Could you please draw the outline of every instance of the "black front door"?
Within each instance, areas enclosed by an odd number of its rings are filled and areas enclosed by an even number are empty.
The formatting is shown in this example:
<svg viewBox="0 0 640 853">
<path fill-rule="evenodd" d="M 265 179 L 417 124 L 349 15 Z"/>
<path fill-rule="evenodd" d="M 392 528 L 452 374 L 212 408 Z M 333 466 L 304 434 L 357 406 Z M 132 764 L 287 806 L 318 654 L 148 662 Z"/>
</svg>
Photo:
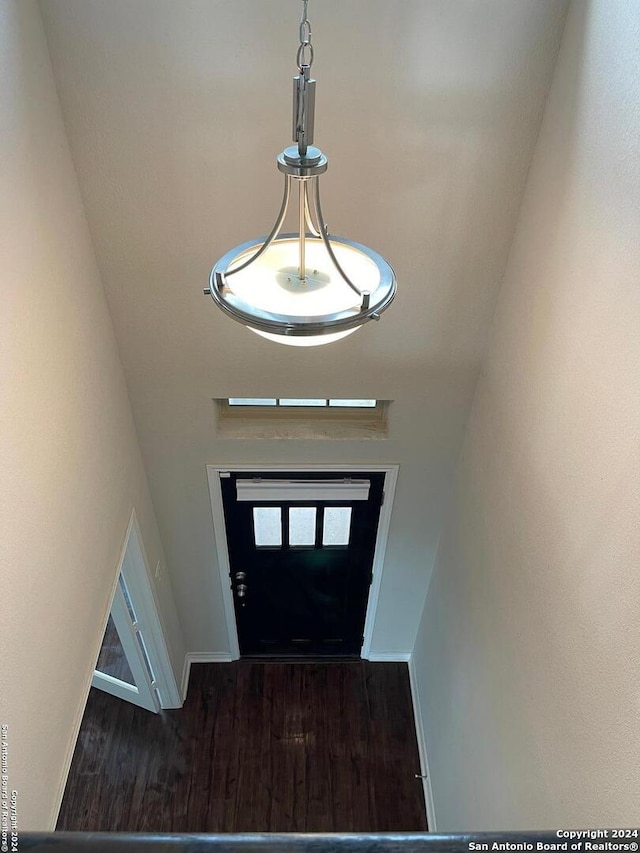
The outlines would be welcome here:
<svg viewBox="0 0 640 853">
<path fill-rule="evenodd" d="M 362 646 L 364 626 L 385 474 L 364 472 L 344 474 L 330 473 L 332 482 L 355 477 L 369 482 L 368 499 L 342 499 L 334 493 L 329 500 L 322 497 L 322 490 L 303 499 L 267 500 L 238 500 L 237 481 L 258 478 L 262 481 L 281 480 L 327 483 L 328 474 L 272 473 L 233 473 L 221 480 L 230 563 L 230 570 L 241 656 L 359 655 Z"/>
</svg>

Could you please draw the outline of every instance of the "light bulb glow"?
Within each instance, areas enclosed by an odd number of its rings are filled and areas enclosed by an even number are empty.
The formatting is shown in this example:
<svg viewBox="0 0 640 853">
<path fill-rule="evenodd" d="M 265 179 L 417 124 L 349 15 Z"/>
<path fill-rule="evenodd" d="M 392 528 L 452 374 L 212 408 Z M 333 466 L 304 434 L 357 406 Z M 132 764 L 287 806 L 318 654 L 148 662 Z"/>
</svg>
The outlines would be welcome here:
<svg viewBox="0 0 640 853">
<path fill-rule="evenodd" d="M 259 310 L 291 318 L 294 322 L 309 319 L 321 320 L 328 316 L 345 311 L 359 312 L 362 299 L 344 280 L 337 271 L 320 242 L 307 240 L 305 247 L 305 280 L 300 279 L 298 266 L 299 252 L 298 238 L 277 240 L 261 257 L 244 269 L 228 277 L 229 285 L 237 298 Z M 373 291 L 377 288 L 380 276 L 377 267 L 368 257 L 349 246 L 337 245 L 334 250 L 339 262 L 351 280 L 357 282 L 359 289 Z M 228 273 L 233 273 L 233 267 L 241 264 L 252 255 L 251 249 L 238 256 Z"/>
</svg>

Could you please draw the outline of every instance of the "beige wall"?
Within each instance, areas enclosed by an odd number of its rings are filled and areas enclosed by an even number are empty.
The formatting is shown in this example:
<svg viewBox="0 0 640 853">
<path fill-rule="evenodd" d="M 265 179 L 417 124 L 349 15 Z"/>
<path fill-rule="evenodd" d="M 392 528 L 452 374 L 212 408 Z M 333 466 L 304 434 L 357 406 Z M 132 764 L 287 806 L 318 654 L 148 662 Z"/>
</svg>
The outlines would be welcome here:
<svg viewBox="0 0 640 853">
<path fill-rule="evenodd" d="M 439 830 L 640 824 L 640 151 L 640 4 L 615 0 L 579 0 L 571 9 L 494 325 L 490 349 L 477 392 L 461 459 L 455 504 L 431 582 L 414 654 L 423 715 Z"/>
<path fill-rule="evenodd" d="M 0 4 L 0 250 L 3 305 L 0 317 L 0 436 L 1 690 L 1 722 L 8 726 L 9 789 L 18 789 L 19 827 L 34 830 L 53 827 L 67 764 L 100 642 L 100 636 L 131 511 L 135 507 L 151 565 L 164 560 L 138 449 L 126 389 L 68 149 L 37 5 L 29 0 L 7 0 Z M 182 664 L 183 648 L 166 580 L 157 587 L 175 665 Z"/>
</svg>

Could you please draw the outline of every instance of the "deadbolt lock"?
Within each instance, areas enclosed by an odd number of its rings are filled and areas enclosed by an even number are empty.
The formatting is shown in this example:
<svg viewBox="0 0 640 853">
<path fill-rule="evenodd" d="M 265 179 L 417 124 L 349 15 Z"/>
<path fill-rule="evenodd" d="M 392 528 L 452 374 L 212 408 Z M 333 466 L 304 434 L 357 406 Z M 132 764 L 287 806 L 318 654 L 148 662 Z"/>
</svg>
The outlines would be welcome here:
<svg viewBox="0 0 640 853">
<path fill-rule="evenodd" d="M 240 582 L 246 579 L 246 572 L 242 571 L 238 571 L 235 575 L 235 579 Z"/>
</svg>

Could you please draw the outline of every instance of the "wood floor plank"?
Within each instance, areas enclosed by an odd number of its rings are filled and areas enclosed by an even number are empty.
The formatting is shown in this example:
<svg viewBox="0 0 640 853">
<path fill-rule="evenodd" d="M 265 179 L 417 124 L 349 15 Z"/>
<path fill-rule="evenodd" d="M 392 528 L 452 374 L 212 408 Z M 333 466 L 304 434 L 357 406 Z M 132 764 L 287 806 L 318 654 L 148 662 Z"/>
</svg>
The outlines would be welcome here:
<svg viewBox="0 0 640 853">
<path fill-rule="evenodd" d="M 152 714 L 92 688 L 79 736 L 58 822 L 58 830 L 176 832 L 350 832 L 423 831 L 427 828 L 421 782 L 415 778 L 419 765 L 406 664 L 341 661 L 270 662 L 241 660 L 230 664 L 200 664 L 192 666 L 189 693 L 183 709 Z"/>
</svg>

